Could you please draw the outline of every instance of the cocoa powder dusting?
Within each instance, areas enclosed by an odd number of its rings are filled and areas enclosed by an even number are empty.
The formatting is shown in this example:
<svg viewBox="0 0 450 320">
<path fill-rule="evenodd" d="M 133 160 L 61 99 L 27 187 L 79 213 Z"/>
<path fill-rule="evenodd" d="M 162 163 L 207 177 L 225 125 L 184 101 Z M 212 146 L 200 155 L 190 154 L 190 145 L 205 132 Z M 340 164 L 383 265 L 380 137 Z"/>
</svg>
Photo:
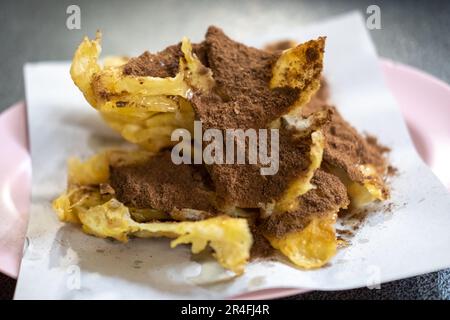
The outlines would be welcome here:
<svg viewBox="0 0 450 320">
<path fill-rule="evenodd" d="M 394 176 L 396 176 L 398 173 L 398 169 L 395 167 L 391 165 L 389 165 L 387 169 L 387 175 L 391 177 Z"/>
<path fill-rule="evenodd" d="M 181 43 L 168 47 L 159 53 L 153 54 L 147 51 L 135 58 L 130 59 L 123 67 L 123 73 L 126 75 L 142 76 L 161 77 L 161 78 L 168 77 L 175 77 L 179 70 L 179 60 L 184 56 L 181 50 Z M 204 64 L 207 63 L 203 43 L 199 44 L 193 44 L 193 51 Z"/>
<path fill-rule="evenodd" d="M 307 116 L 316 112 L 324 109 L 324 106 L 329 105 L 330 93 L 329 85 L 328 84 L 326 80 L 322 76 L 320 84 L 320 87 L 316 94 L 312 96 L 310 101 L 304 106 L 302 108 L 301 112 L 303 116 Z"/>
<path fill-rule="evenodd" d="M 250 228 L 253 238 L 253 244 L 250 253 L 251 260 L 264 259 L 270 258 L 274 255 L 276 251 L 262 233 L 262 229 L 260 227 L 260 222 L 253 220 L 249 220 L 249 224 Z"/>
<path fill-rule="evenodd" d="M 205 49 L 208 63 L 213 75 L 216 84 L 214 92 L 208 93 L 197 92 L 192 99 L 194 109 L 198 118 L 202 121 L 205 128 L 227 129 L 228 128 L 240 129 L 255 128 L 264 128 L 273 120 L 286 113 L 298 97 L 300 91 L 290 88 L 282 88 L 270 89 L 269 84 L 272 74 L 272 66 L 279 57 L 279 53 L 271 53 L 244 45 L 228 38 L 221 29 L 214 27 L 209 27 L 205 39 Z"/>
<path fill-rule="evenodd" d="M 170 46 L 158 53 L 154 54 L 147 51 L 135 58 L 130 59 L 123 67 L 123 73 L 126 75 L 159 77 L 174 77 L 178 72 L 179 64 L 179 60 L 183 55 L 181 49 L 181 43 L 176 45 Z"/>
<path fill-rule="evenodd" d="M 386 167 L 386 162 L 378 146 L 369 143 L 346 121 L 342 117 L 335 108 L 330 108 L 333 110 L 332 121 L 325 129 L 325 138 L 326 142 L 324 152 L 324 160 L 329 163 L 339 168 L 344 169 L 352 181 L 361 182 L 365 180 L 357 165 L 370 164 L 374 165 L 378 172 L 383 173 Z"/>
<path fill-rule="evenodd" d="M 257 208 L 260 204 L 269 202 L 279 200 L 288 186 L 295 180 L 304 175 L 310 163 L 309 153 L 312 142 L 310 136 L 295 138 L 289 130 L 280 129 L 279 134 L 279 169 L 276 174 L 264 176 L 260 172 L 262 165 L 254 164 L 235 164 L 213 165 L 207 167 L 215 187 L 220 202 L 226 205 L 236 206 L 242 208 Z"/>
<path fill-rule="evenodd" d="M 117 199 L 128 206 L 136 208 L 151 208 L 169 212 L 175 209 L 180 209 L 187 208 L 211 212 L 215 212 L 212 202 L 212 192 L 210 188 L 207 175 L 202 166 L 184 164 L 176 165 L 171 160 L 170 152 L 167 151 L 150 158 L 147 162 L 140 164 L 117 166 L 111 166 L 110 171 L 110 183 L 115 193 Z"/>
<path fill-rule="evenodd" d="M 376 149 L 378 153 L 382 154 L 385 153 L 390 152 L 391 150 L 390 148 L 379 143 L 378 138 L 372 135 L 368 134 L 366 134 L 365 139 L 368 145 L 372 148 Z"/>
<path fill-rule="evenodd" d="M 327 215 L 331 213 L 336 213 L 340 208 L 347 207 L 349 201 L 346 188 L 339 179 L 335 176 L 319 169 L 316 172 L 311 182 L 316 186 L 298 199 L 300 204 L 297 211 L 276 213 L 269 216 L 261 225 L 261 229 L 264 234 L 279 238 L 290 232 L 301 230 L 306 227 L 313 218 L 319 218 Z"/>
</svg>

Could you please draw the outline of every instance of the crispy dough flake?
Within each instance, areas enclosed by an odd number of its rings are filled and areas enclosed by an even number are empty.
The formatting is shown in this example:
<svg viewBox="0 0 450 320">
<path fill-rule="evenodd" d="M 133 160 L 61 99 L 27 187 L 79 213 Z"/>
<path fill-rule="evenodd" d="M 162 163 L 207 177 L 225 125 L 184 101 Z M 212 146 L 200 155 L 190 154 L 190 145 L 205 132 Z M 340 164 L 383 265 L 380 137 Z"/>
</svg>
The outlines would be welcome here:
<svg viewBox="0 0 450 320">
<path fill-rule="evenodd" d="M 103 67 L 99 65 L 98 61 L 101 50 L 101 34 L 98 32 L 96 39 L 92 40 L 85 38 L 76 51 L 71 65 L 71 75 L 74 82 L 82 92 L 89 103 L 98 110 L 107 124 L 122 135 L 125 139 L 150 151 L 158 151 L 163 148 L 174 145 L 170 138 L 171 132 L 178 128 L 185 128 L 189 130 L 193 126 L 194 114 L 191 106 L 188 100 L 192 94 L 191 85 L 207 89 L 211 87 L 213 79 L 210 72 L 204 72 L 205 68 L 192 52 L 192 47 L 188 39 L 183 39 L 182 50 L 185 56 L 180 61 L 180 72 L 174 77 L 163 78 L 126 75 L 122 72 L 125 58 L 108 58 Z"/>
<path fill-rule="evenodd" d="M 310 269 L 322 267 L 335 255 L 337 248 L 337 241 L 334 227 L 336 220 L 336 214 L 334 213 L 324 218 L 317 218 L 312 220 L 307 227 L 299 231 L 289 233 L 284 236 L 279 238 L 273 237 L 267 237 L 272 246 L 284 254 L 292 262 L 297 266 L 306 269 Z"/>
<path fill-rule="evenodd" d="M 311 97 L 316 93 L 320 86 L 320 77 L 323 67 L 323 59 L 325 43 L 325 37 L 319 37 L 318 39 L 309 41 L 284 51 L 274 65 L 272 71 L 272 77 L 270 84 L 270 88 L 282 87 L 299 88 L 301 93 L 299 97 L 291 109 L 291 113 L 296 114 L 300 108 L 310 101 Z"/>
</svg>

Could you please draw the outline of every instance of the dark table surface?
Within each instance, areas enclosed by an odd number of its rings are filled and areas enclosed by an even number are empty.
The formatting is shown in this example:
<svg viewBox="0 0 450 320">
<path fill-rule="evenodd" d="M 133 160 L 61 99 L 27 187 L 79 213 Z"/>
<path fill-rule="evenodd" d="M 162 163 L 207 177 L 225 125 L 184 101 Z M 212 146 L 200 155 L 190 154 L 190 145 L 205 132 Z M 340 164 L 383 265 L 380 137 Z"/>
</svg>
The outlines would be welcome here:
<svg viewBox="0 0 450 320">
<path fill-rule="evenodd" d="M 192 1 L 187 0 L 151 1 L 142 0 L 134 1 L 78 1 L 74 0 L 8 1 L 2 0 L 0 4 L 0 111 L 24 97 L 22 67 L 27 62 L 49 60 L 70 60 L 75 48 L 84 35 L 93 36 L 97 29 L 104 30 L 103 52 L 107 54 L 124 54 L 135 55 L 145 50 L 156 51 L 179 40 L 183 35 L 188 35 L 194 40 L 201 38 L 208 25 L 213 24 L 239 31 L 251 26 L 262 29 L 270 28 L 270 23 L 283 23 L 286 19 L 303 25 L 352 10 L 358 10 L 365 14 L 368 5 L 377 4 L 381 9 L 381 30 L 369 31 L 380 55 L 421 69 L 448 83 L 450 79 L 450 1 L 372 1 L 335 0 L 297 1 L 210 1 L 206 0 Z M 450 298 L 450 271 L 448 270 L 382 285 L 380 290 L 359 289 L 337 292 L 315 292 L 293 297 L 290 299 L 429 299 Z M 81 9 L 81 30 L 70 30 L 66 27 L 67 7 L 76 3 Z M 12 298 L 15 281 L 0 274 L 0 299 Z"/>
</svg>

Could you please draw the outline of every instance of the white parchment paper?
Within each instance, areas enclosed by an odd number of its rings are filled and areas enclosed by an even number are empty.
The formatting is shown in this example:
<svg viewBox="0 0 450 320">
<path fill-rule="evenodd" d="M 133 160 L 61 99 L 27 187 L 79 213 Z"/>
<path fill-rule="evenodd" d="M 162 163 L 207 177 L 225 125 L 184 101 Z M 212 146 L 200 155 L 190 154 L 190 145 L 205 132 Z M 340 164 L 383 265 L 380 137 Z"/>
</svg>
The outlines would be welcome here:
<svg viewBox="0 0 450 320">
<path fill-rule="evenodd" d="M 300 288 L 326 290 L 337 290 L 366 286 L 412 276 L 450 267 L 450 196 L 445 188 L 419 158 L 410 140 L 399 109 L 385 86 L 374 47 L 360 15 L 354 13 L 306 28 L 277 25 L 267 34 L 262 35 L 250 28 L 239 33 L 239 40 L 259 47 L 271 40 L 288 38 L 302 41 L 322 35 L 327 35 L 325 74 L 331 86 L 332 98 L 346 119 L 360 130 L 374 134 L 392 150 L 390 157 L 393 165 L 399 169 L 399 175 L 392 180 L 392 213 L 381 211 L 369 216 L 366 222 L 352 239 L 352 245 L 341 250 L 328 266 L 318 270 L 304 271 L 284 262 L 258 262 L 249 264 L 244 275 L 231 281 L 213 285 L 200 285 L 192 279 L 208 267 L 191 256 L 188 246 L 169 250 L 168 239 L 133 239 L 127 244 L 87 236 L 77 227 L 59 222 L 51 207 L 51 201 L 66 188 L 66 159 L 70 156 L 89 156 L 105 147 L 122 143 L 118 136 L 103 124 L 94 110 L 89 106 L 70 79 L 68 63 L 34 63 L 25 66 L 26 93 L 31 141 L 33 173 L 32 201 L 26 246 L 15 297 L 17 299 L 39 298 L 50 299 L 172 299 L 223 298 L 265 288 Z"/>
</svg>

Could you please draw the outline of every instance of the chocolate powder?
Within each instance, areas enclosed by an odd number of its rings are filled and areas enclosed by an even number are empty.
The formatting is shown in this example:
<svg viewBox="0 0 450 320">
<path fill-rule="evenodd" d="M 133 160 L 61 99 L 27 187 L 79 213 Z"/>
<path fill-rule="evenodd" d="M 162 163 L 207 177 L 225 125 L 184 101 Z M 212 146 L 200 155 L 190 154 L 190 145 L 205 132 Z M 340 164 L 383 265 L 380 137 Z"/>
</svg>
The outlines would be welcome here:
<svg viewBox="0 0 450 320">
<path fill-rule="evenodd" d="M 324 78 L 321 78 L 321 82 L 319 90 L 316 93 L 311 99 L 309 103 L 302 107 L 302 108 L 301 112 L 303 116 L 307 116 L 318 111 L 324 110 L 324 106 L 330 105 L 329 104 L 330 92 L 328 83 L 327 82 Z"/>
<path fill-rule="evenodd" d="M 279 238 L 288 233 L 301 230 L 305 228 L 313 218 L 319 218 L 339 209 L 345 207 L 349 204 L 346 187 L 342 183 L 337 177 L 324 171 L 319 169 L 316 172 L 311 182 L 317 187 L 299 197 L 299 208 L 293 212 L 288 212 L 274 213 L 264 220 L 260 227 L 260 231 L 264 234 Z"/>
<path fill-rule="evenodd" d="M 253 238 L 253 244 L 250 253 L 251 260 L 262 259 L 273 257 L 276 251 L 269 242 L 263 234 L 260 226 L 261 222 L 252 220 L 254 221 L 249 221 L 250 228 Z"/>
<path fill-rule="evenodd" d="M 304 175 L 309 166 L 310 162 L 309 153 L 312 142 L 310 136 L 296 138 L 290 130 L 281 128 L 279 132 L 279 169 L 276 174 L 264 176 L 259 172 L 262 165 L 252 164 L 234 164 L 212 165 L 207 167 L 210 174 L 216 190 L 219 202 L 225 205 L 236 206 L 242 208 L 258 208 L 260 205 L 279 200 L 289 185 L 294 181 Z"/>
<path fill-rule="evenodd" d="M 324 152 L 324 160 L 330 164 L 345 170 L 351 180 L 358 182 L 363 182 L 364 178 L 357 166 L 363 164 L 372 164 L 377 168 L 380 173 L 385 171 L 386 162 L 378 146 L 368 143 L 348 122 L 344 120 L 335 108 L 332 108 L 333 112 L 331 123 L 325 129 L 325 138 L 326 142 Z"/>
<path fill-rule="evenodd" d="M 184 56 L 181 50 L 181 43 L 168 47 L 159 53 L 153 54 L 147 51 L 135 58 L 131 58 L 123 67 L 123 73 L 126 75 L 142 76 L 161 77 L 161 78 L 168 77 L 175 77 L 179 70 L 179 64 L 180 58 Z M 207 66 L 206 54 L 203 43 L 199 44 L 192 44 L 193 51 L 204 65 Z"/>
<path fill-rule="evenodd" d="M 176 45 L 170 46 L 158 53 L 154 54 L 147 51 L 135 58 L 130 59 L 123 67 L 123 73 L 126 75 L 145 76 L 160 77 L 174 77 L 178 73 L 179 67 L 179 60 L 183 55 L 181 48 L 181 43 Z"/>
<path fill-rule="evenodd" d="M 110 171 L 110 183 L 115 193 L 117 199 L 128 206 L 136 208 L 151 208 L 169 212 L 175 209 L 182 209 L 187 208 L 211 212 L 215 212 L 212 202 L 212 194 L 207 175 L 202 166 L 184 164 L 176 165 L 172 162 L 169 150 L 151 158 L 145 163 L 131 165 L 111 166 Z"/>
<path fill-rule="evenodd" d="M 270 89 L 269 85 L 272 75 L 272 67 L 278 58 L 280 53 L 271 53 L 244 45 L 228 38 L 221 29 L 209 26 L 205 39 L 206 56 L 216 84 L 214 92 L 208 93 L 196 92 L 192 100 L 194 109 L 199 120 L 203 122 L 204 128 L 224 129 L 229 128 L 237 129 L 258 128 L 264 128 L 271 122 L 287 112 L 299 96 L 299 90 L 291 88 L 282 88 Z"/>
</svg>

